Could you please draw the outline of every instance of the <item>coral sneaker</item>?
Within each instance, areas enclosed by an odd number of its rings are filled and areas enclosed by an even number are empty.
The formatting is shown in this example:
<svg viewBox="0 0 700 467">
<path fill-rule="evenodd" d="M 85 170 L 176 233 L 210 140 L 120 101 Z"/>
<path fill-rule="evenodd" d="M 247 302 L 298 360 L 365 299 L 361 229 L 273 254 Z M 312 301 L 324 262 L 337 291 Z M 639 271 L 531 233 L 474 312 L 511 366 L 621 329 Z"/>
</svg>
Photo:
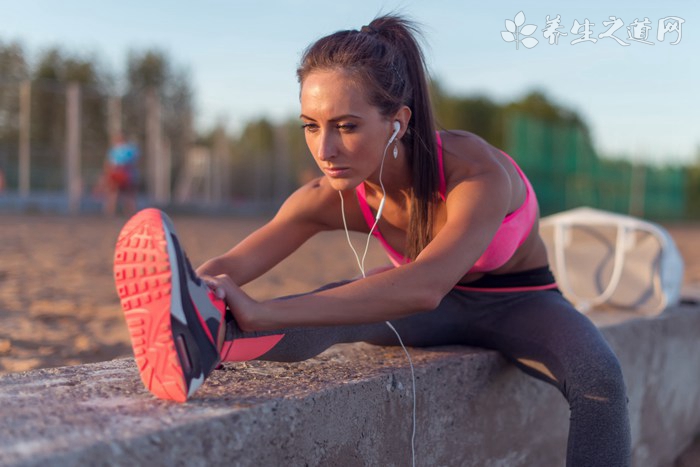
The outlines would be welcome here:
<svg viewBox="0 0 700 467">
<path fill-rule="evenodd" d="M 157 209 L 149 208 L 136 213 L 121 230 L 116 245 L 114 263 L 115 282 L 130 334 L 136 362 L 143 382 L 150 392 L 162 399 L 185 402 L 203 382 L 220 361 L 217 343 L 225 328 L 225 306 L 196 275 L 179 244 L 172 222 L 165 213 Z"/>
</svg>

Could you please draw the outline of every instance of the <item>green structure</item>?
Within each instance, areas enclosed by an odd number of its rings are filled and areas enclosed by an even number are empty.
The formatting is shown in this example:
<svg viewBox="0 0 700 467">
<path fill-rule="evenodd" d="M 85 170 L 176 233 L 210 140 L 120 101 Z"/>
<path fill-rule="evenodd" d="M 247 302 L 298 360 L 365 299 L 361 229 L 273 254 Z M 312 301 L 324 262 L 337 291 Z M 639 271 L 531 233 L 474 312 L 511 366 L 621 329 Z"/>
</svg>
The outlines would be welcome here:
<svg viewBox="0 0 700 467">
<path fill-rule="evenodd" d="M 626 161 L 602 159 L 596 154 L 588 134 L 582 127 L 572 124 L 547 122 L 513 112 L 505 121 L 504 149 L 517 160 L 532 182 L 540 203 L 542 216 L 581 206 L 588 206 L 615 212 L 656 220 L 680 220 L 686 216 L 686 172 L 680 167 L 656 167 L 636 164 Z"/>
</svg>

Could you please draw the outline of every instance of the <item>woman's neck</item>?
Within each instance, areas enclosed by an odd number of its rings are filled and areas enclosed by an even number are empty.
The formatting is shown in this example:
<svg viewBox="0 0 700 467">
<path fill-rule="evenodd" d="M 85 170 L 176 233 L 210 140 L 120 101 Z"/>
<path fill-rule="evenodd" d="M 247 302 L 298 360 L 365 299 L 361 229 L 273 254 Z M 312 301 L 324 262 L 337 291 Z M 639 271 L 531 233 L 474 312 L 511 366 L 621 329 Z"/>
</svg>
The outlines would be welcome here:
<svg viewBox="0 0 700 467">
<path fill-rule="evenodd" d="M 412 175 L 402 145 L 399 145 L 400 149 L 397 159 L 394 159 L 390 152 L 385 157 L 383 164 L 383 169 L 379 167 L 376 172 L 369 177 L 364 182 L 367 188 L 381 196 L 383 192 L 382 185 L 383 184 L 387 197 L 396 198 L 410 197 L 412 190 Z"/>
</svg>

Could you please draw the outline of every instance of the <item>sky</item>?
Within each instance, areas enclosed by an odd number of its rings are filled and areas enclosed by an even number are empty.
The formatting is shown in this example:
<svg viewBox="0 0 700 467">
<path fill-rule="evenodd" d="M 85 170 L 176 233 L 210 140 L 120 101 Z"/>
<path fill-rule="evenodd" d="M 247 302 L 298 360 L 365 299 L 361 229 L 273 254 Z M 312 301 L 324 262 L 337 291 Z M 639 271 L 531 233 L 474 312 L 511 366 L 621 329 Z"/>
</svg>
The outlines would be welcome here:
<svg viewBox="0 0 700 467">
<path fill-rule="evenodd" d="M 298 87 L 295 71 L 304 48 L 316 39 L 341 29 L 358 29 L 380 13 L 399 12 L 420 23 L 426 40 L 425 52 L 431 76 L 439 80 L 448 92 L 461 96 L 484 95 L 502 104 L 518 99 L 533 90 L 540 90 L 559 104 L 578 112 L 592 131 L 594 143 L 600 154 L 662 164 L 696 162 L 700 153 L 700 2 L 694 0 L 536 2 L 532 0 L 476 2 L 465 0 L 356 0 L 349 2 L 270 0 L 263 1 L 203 0 L 196 2 L 153 0 L 90 1 L 0 0 L 0 42 L 19 41 L 31 57 L 54 45 L 69 51 L 98 57 L 116 74 L 123 73 L 128 51 L 156 48 L 166 52 L 177 66 L 187 70 L 195 90 L 196 124 L 202 131 L 220 122 L 234 132 L 251 119 L 266 117 L 276 121 L 299 115 Z M 503 37 L 507 20 L 513 21 L 522 10 L 525 22 L 516 26 L 517 33 L 534 32 L 509 43 Z M 666 24 L 679 24 L 679 32 L 672 31 L 657 39 L 659 20 L 667 18 Z M 544 34 L 550 20 L 560 17 L 557 44 L 548 43 L 556 37 Z M 611 16 L 620 19 L 621 28 L 615 30 Z M 538 40 L 532 48 L 525 47 L 528 38 Z M 588 38 L 584 35 L 586 19 L 590 24 Z M 641 29 L 646 18 L 651 29 Z M 628 26 L 636 40 L 628 39 Z"/>
</svg>

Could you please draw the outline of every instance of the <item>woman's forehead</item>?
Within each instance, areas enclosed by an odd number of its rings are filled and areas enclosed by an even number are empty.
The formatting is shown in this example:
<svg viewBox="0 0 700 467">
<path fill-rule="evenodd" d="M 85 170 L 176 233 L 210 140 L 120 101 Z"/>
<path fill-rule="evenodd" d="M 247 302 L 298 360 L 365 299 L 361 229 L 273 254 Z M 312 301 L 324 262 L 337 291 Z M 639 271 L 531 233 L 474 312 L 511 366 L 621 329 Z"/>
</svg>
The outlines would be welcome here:
<svg viewBox="0 0 700 467">
<path fill-rule="evenodd" d="M 367 100 L 365 94 L 358 83 L 351 76 L 348 72 L 341 70 L 330 70 L 326 71 L 316 71 L 309 74 L 304 81 L 301 88 L 301 100 L 302 114 L 311 117 L 315 114 L 325 117 L 336 115 L 363 113 L 376 109 Z"/>
</svg>

